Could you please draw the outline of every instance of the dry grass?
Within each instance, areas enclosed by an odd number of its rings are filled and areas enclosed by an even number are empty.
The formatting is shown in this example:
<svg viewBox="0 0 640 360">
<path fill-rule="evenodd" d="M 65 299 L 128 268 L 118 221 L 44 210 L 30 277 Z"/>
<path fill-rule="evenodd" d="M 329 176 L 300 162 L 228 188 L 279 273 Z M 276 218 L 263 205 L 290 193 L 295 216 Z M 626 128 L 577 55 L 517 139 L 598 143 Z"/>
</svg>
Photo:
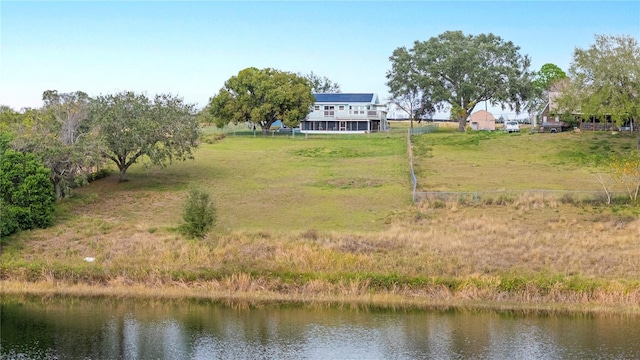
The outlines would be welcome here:
<svg viewBox="0 0 640 360">
<path fill-rule="evenodd" d="M 397 214 L 387 230 L 374 233 L 340 232 L 309 230 L 298 233 L 258 232 L 239 232 L 211 235 L 203 241 L 186 240 L 163 228 L 151 233 L 144 226 L 89 239 L 78 239 L 69 244 L 54 238 L 39 237 L 36 230 L 31 241 L 24 243 L 18 257 L 5 256 L 3 277 L 14 282 L 36 281 L 59 290 L 71 283 L 84 283 L 99 287 L 155 289 L 161 294 L 167 288 L 170 297 L 174 287 L 182 287 L 195 294 L 202 291 L 212 296 L 245 296 L 254 292 L 258 298 L 283 297 L 312 300 L 361 299 L 375 295 L 378 300 L 385 296 L 411 304 L 426 302 L 431 304 L 455 300 L 482 303 L 556 304 L 619 307 L 627 310 L 640 304 L 640 288 L 637 277 L 640 269 L 640 220 L 592 212 L 572 219 L 559 214 L 575 211 L 572 205 L 556 204 L 542 207 L 520 207 L 491 206 L 414 210 Z M 95 263 L 86 263 L 82 259 L 87 256 L 96 257 Z"/>
</svg>

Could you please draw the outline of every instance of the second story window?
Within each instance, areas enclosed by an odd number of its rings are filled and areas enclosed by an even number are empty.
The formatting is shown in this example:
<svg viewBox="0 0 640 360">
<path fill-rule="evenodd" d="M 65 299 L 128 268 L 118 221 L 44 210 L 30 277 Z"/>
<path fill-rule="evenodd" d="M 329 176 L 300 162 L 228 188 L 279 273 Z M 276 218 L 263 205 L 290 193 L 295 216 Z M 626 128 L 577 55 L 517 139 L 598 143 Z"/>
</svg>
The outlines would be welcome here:
<svg viewBox="0 0 640 360">
<path fill-rule="evenodd" d="M 363 114 L 365 113 L 364 106 L 350 106 L 351 112 L 350 110 L 350 114 L 355 115 Z"/>
<path fill-rule="evenodd" d="M 334 117 L 335 115 L 335 107 L 332 105 L 325 105 L 324 108 L 324 116 L 327 117 Z"/>
</svg>

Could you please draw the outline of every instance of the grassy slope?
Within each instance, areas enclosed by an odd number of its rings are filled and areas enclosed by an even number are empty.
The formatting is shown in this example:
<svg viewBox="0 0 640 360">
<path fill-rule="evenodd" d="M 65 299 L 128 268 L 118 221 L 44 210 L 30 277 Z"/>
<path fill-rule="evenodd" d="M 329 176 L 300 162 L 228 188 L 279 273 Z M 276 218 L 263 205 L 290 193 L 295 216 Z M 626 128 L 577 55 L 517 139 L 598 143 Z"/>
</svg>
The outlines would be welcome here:
<svg viewBox="0 0 640 360">
<path fill-rule="evenodd" d="M 3 241 L 2 264 L 4 276 L 17 281 L 43 281 L 47 291 L 63 291 L 72 282 L 108 284 L 127 293 L 136 282 L 146 287 L 178 287 L 177 294 L 213 296 L 238 292 L 281 294 L 298 299 L 359 297 L 371 302 L 373 295 L 395 296 L 408 302 L 451 303 L 458 301 L 525 302 L 621 306 L 639 311 L 640 227 L 637 208 L 576 206 L 527 198 L 506 206 L 459 207 L 453 203 L 437 210 L 410 206 L 410 187 L 407 171 L 404 134 L 305 139 L 230 137 L 197 150 L 195 161 L 175 164 L 163 170 L 132 167 L 128 183 L 118 184 L 113 176 L 78 190 L 78 196 L 62 203 L 56 225 L 48 229 L 23 232 Z M 536 151 L 547 151 L 535 161 L 565 175 L 553 178 L 563 179 L 585 170 L 584 163 L 573 164 L 586 146 L 570 134 L 513 135 L 499 134 L 455 134 L 447 132 L 417 137 L 419 162 L 439 151 L 450 156 L 449 162 L 472 162 L 487 168 L 498 156 L 480 157 L 480 151 L 506 153 L 518 163 L 530 158 L 526 140 L 536 141 Z M 217 230 L 202 242 L 185 239 L 175 232 L 187 188 L 194 183 L 212 192 L 220 217 Z M 483 186 L 490 187 L 494 178 L 505 178 L 508 184 L 517 184 L 521 174 L 503 165 L 494 169 Z M 627 138 L 612 138 L 605 134 L 582 134 L 583 138 L 604 137 L 596 143 L 602 149 L 626 146 Z M 5 282 L 3 291 L 21 291 L 21 283 Z M 445 176 L 444 163 L 429 168 L 440 176 Z M 81 261 L 86 256 L 96 257 L 95 264 Z M 426 159 L 433 165 L 438 155 Z M 94 287 L 88 293 L 104 291 Z M 429 169 L 421 163 L 423 173 Z"/>
<path fill-rule="evenodd" d="M 161 170 L 146 171 L 138 167 L 131 170 L 129 183 L 114 186 L 122 190 L 116 194 L 131 194 L 131 190 L 147 192 L 149 183 L 163 194 L 145 195 L 158 200 L 165 216 L 158 219 L 162 225 L 179 223 L 181 200 L 187 187 L 194 184 L 210 191 L 218 207 L 220 227 L 224 229 L 285 231 L 313 229 L 358 230 L 362 229 L 375 230 L 381 228 L 381 221 L 389 211 L 406 206 L 411 199 L 406 192 L 407 185 L 405 146 L 401 138 L 378 137 L 344 139 L 310 139 L 229 137 L 215 144 L 202 146 L 197 152 L 195 161 L 176 164 Z M 171 204 L 163 203 L 167 197 L 173 198 Z M 147 206 L 143 201 L 132 205 Z M 96 188 L 99 192 L 101 184 L 96 184 Z"/>
</svg>

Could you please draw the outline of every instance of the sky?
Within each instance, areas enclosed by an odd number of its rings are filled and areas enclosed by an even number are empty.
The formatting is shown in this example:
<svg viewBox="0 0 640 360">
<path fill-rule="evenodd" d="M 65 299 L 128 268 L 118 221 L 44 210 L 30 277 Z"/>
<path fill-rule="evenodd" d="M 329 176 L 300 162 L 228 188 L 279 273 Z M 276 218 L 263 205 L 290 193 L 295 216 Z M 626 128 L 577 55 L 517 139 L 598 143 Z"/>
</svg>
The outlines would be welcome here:
<svg viewBox="0 0 640 360">
<path fill-rule="evenodd" d="M 92 96 L 112 94 L 122 91 L 144 92 L 148 95 L 171 93 L 201 108 L 223 87 L 225 81 L 246 67 L 269 68 L 304 74 L 313 72 L 340 84 L 342 92 L 374 92 L 384 102 L 388 97 L 385 75 L 391 67 L 389 58 L 395 48 L 413 46 L 414 41 L 425 41 L 449 30 L 460 30 L 467 34 L 493 33 L 520 47 L 520 53 L 531 58 L 531 70 L 538 70 L 546 63 L 553 63 L 568 72 L 575 48 L 587 48 L 595 42 L 595 35 L 629 35 L 640 40 L 640 1 L 318 1 L 176 1 L 4 1 L 0 4 L 0 104 L 17 109 L 42 106 L 42 94 L 46 89 L 64 92 L 83 91 Z M 495 115 L 514 116 L 509 110 L 490 109 Z"/>
</svg>

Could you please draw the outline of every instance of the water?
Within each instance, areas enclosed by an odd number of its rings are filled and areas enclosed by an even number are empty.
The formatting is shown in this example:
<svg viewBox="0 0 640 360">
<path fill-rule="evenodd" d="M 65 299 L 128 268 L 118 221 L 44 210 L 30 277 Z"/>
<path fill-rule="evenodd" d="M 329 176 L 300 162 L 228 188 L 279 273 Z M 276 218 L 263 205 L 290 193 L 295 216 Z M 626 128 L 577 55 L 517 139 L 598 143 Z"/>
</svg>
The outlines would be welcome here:
<svg viewBox="0 0 640 360">
<path fill-rule="evenodd" d="M 385 310 L 351 307 L 327 307 L 295 305 L 271 305 L 251 306 L 239 304 L 226 305 L 204 301 L 178 301 L 170 302 L 134 300 L 57 298 L 29 300 L 3 299 L 1 305 L 1 359 L 300 359 L 636 359 L 640 358 L 640 318 L 631 316 L 547 315 L 530 315 L 507 312 L 460 310 L 437 311 L 411 310 Z"/>
</svg>

